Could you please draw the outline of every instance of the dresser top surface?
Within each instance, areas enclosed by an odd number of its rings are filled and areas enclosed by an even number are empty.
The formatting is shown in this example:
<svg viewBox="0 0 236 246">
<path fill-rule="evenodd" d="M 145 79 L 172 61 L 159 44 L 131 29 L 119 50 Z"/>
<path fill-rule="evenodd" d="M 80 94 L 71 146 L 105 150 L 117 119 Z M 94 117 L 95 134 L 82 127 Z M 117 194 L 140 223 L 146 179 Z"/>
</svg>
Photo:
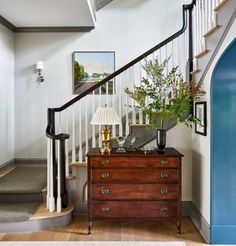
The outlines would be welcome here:
<svg viewBox="0 0 236 246">
<path fill-rule="evenodd" d="M 99 148 L 92 148 L 88 151 L 87 155 L 88 157 L 93 156 L 116 156 L 123 157 L 121 156 L 128 157 L 137 157 L 141 156 L 152 157 L 171 157 L 169 156 L 177 157 L 181 157 L 185 156 L 176 150 L 177 149 L 171 148 L 166 148 L 164 149 L 164 153 L 158 153 L 158 151 L 157 150 L 153 150 L 149 152 L 149 153 L 145 155 L 143 151 L 139 150 L 133 151 L 128 151 L 125 153 L 118 153 L 117 154 L 116 149 L 112 149 L 110 154 L 103 154 L 101 153 Z"/>
</svg>

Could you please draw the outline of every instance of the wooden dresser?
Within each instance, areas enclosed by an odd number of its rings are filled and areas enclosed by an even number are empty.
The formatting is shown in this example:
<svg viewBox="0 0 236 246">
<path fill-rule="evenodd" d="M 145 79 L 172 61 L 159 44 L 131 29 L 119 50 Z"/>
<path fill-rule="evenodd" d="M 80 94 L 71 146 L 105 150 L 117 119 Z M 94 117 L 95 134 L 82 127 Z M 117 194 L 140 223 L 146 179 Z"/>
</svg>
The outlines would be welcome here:
<svg viewBox="0 0 236 246">
<path fill-rule="evenodd" d="M 92 220 L 102 219 L 123 220 L 172 220 L 176 221 L 177 231 L 180 234 L 181 220 L 181 160 L 182 154 L 172 148 L 166 148 L 164 154 L 159 154 L 156 150 L 147 155 L 140 151 L 123 153 L 116 153 L 114 149 L 109 155 L 102 155 L 97 147 L 89 151 L 87 155 L 88 157 L 88 230 L 90 235 Z"/>
</svg>

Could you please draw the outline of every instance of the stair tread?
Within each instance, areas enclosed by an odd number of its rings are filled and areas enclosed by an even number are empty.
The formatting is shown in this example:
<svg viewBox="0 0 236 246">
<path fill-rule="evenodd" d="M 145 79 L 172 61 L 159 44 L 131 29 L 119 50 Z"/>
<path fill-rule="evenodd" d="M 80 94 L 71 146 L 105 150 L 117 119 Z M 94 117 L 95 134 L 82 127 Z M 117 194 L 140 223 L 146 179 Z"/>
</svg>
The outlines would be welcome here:
<svg viewBox="0 0 236 246">
<path fill-rule="evenodd" d="M 48 211 L 45 203 L 41 203 L 30 218 L 30 220 L 36 220 L 40 219 L 53 218 L 63 216 L 72 212 L 74 208 L 75 207 L 71 204 L 66 208 L 62 208 L 62 210 L 59 214 L 57 211 L 51 212 Z"/>
<path fill-rule="evenodd" d="M 225 5 L 228 1 L 229 0 L 224 0 L 218 4 L 214 9 L 215 12 L 217 12 L 221 10 Z"/>
<path fill-rule="evenodd" d="M 40 193 L 42 189 L 46 184 L 46 168 L 44 167 L 16 167 L 16 168 L 2 177 L 1 176 L 0 183 L 0 195 L 3 194 L 21 194 L 36 193 Z M 24 180 L 24 182 L 21 181 Z"/>
<path fill-rule="evenodd" d="M 221 26 L 219 25 L 217 25 L 215 26 L 205 33 L 204 36 L 206 38 L 220 29 Z"/>
<path fill-rule="evenodd" d="M 209 51 L 210 50 L 205 50 L 201 52 L 196 55 L 195 58 L 200 58 L 207 54 Z"/>
</svg>

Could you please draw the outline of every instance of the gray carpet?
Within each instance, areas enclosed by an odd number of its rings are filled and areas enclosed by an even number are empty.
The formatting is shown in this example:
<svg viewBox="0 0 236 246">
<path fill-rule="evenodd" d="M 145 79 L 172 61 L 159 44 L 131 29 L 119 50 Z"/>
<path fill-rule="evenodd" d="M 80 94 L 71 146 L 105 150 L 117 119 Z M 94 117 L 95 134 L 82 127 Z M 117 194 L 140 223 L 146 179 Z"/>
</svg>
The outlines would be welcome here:
<svg viewBox="0 0 236 246">
<path fill-rule="evenodd" d="M 46 168 L 44 167 L 17 167 L 12 171 L 4 176 L 0 178 L 0 194 L 7 194 L 12 193 L 10 194 L 23 193 L 37 193 L 41 191 L 42 189 L 46 184 L 46 179 L 47 177 L 46 172 Z"/>
<path fill-rule="evenodd" d="M 46 167 L 16 167 L 14 170 L 2 177 L 0 177 L 0 223 L 14 222 L 18 222 L 27 221 L 32 215 L 36 209 L 42 201 L 42 195 L 41 191 L 46 185 L 47 174 Z"/>
<path fill-rule="evenodd" d="M 7 223 L 14 222 L 18 222 L 27 221 L 32 215 L 36 209 L 39 205 L 39 203 L 35 202 L 31 202 L 33 203 L 0 203 L 0 223 L 4 223 L 9 222 Z"/>
</svg>

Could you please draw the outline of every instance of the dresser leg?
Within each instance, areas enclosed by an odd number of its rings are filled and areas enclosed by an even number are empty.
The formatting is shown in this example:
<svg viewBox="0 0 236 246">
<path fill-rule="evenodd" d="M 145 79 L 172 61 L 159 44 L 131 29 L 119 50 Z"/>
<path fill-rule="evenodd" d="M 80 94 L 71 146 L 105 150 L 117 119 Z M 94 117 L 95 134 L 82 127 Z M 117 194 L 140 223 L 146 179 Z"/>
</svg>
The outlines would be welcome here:
<svg viewBox="0 0 236 246">
<path fill-rule="evenodd" d="M 91 233 L 92 222 L 90 221 L 88 221 L 88 235 L 92 234 Z"/>
<path fill-rule="evenodd" d="M 180 234 L 181 234 L 181 221 L 177 221 L 176 223 L 177 229 L 177 233 Z"/>
</svg>

